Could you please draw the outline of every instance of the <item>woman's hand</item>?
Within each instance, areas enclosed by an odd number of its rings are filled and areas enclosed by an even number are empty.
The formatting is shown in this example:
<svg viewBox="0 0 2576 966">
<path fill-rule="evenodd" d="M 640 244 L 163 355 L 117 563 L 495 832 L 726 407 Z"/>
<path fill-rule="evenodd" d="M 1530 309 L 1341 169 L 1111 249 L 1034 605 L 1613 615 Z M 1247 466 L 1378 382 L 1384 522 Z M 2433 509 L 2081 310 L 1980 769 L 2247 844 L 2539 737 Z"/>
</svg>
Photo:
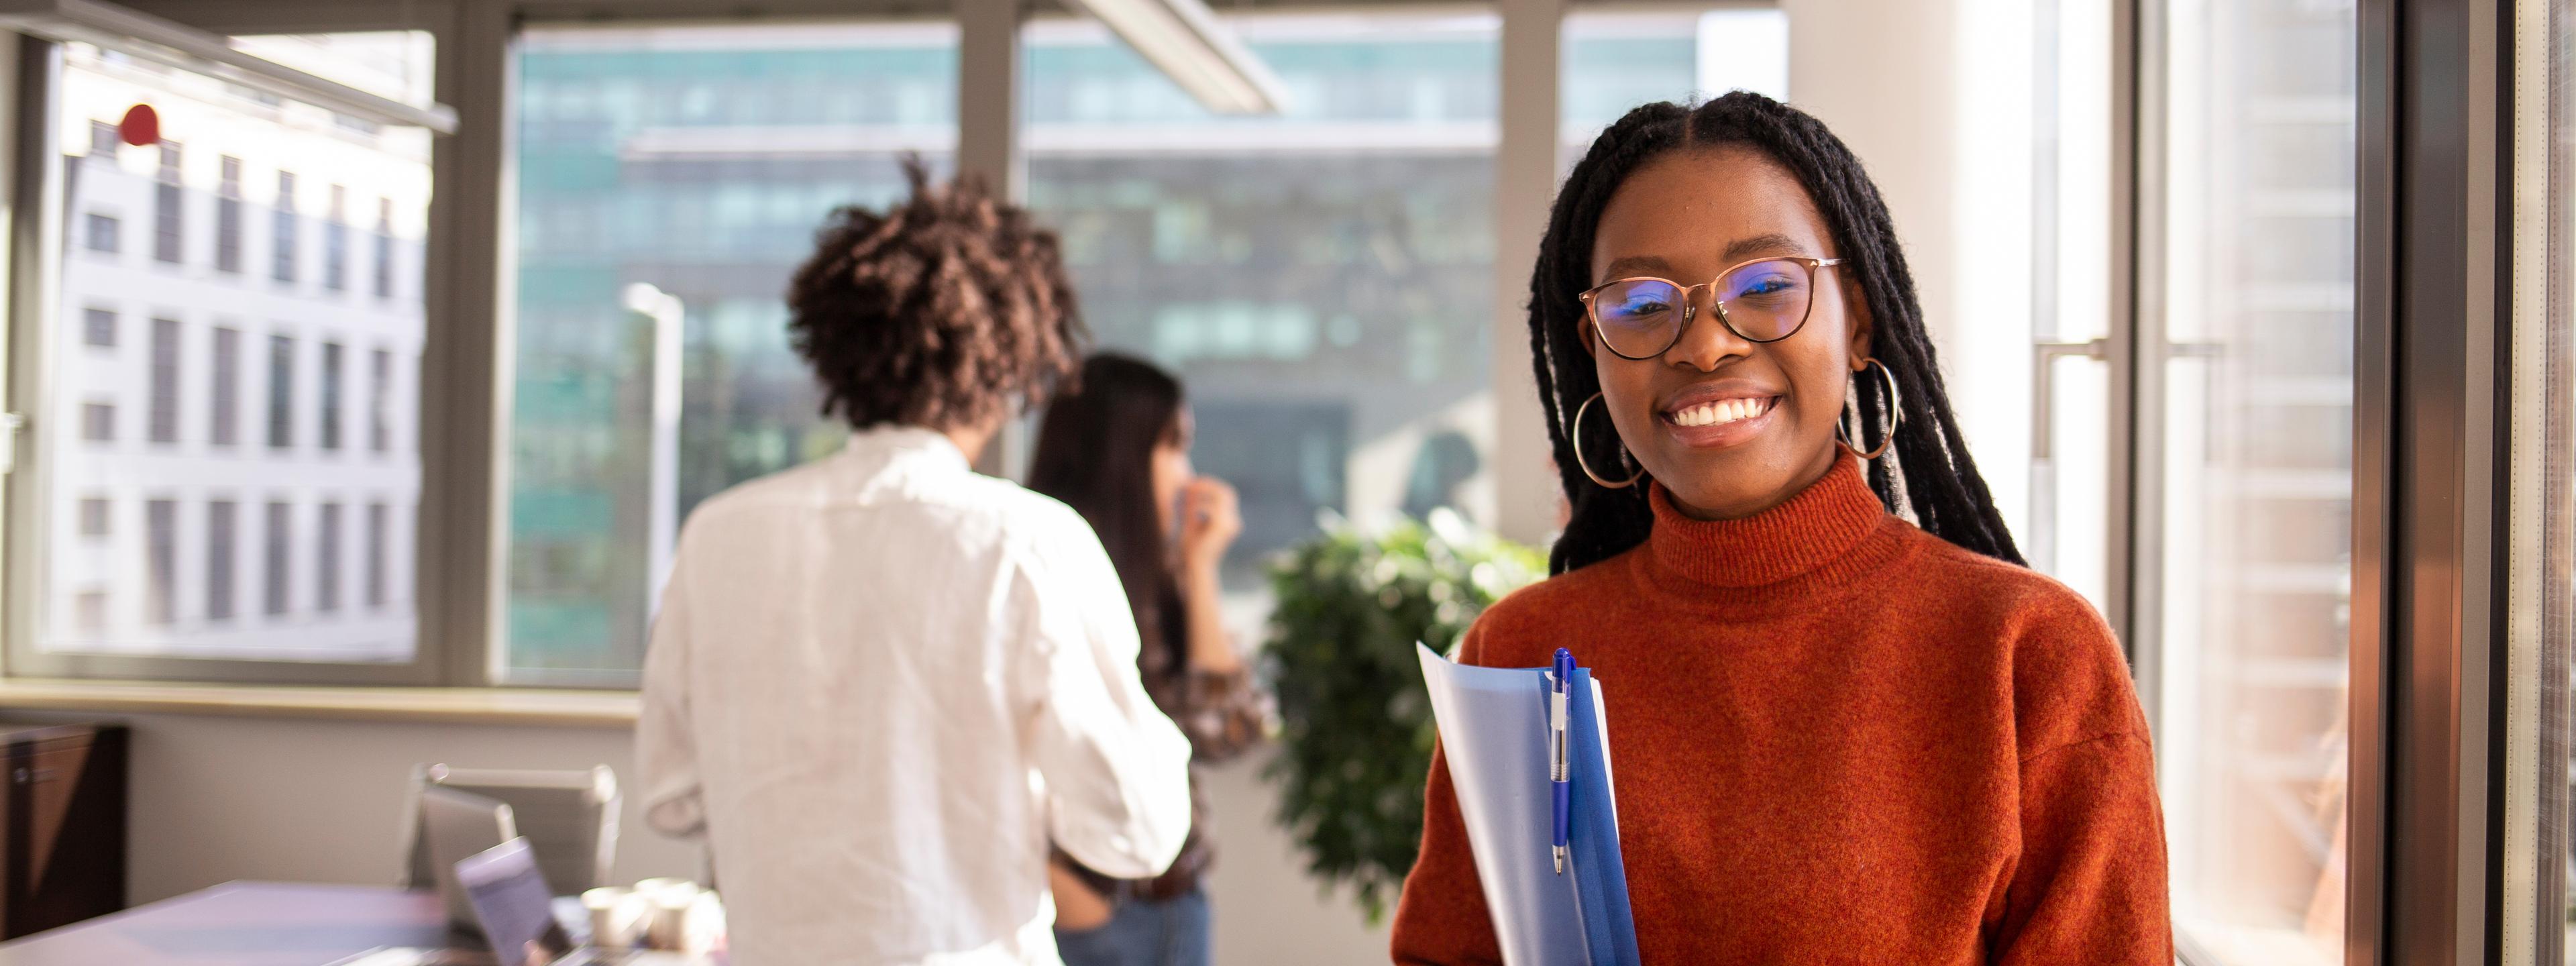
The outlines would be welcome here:
<svg viewBox="0 0 2576 966">
<path fill-rule="evenodd" d="M 1213 572 L 1234 540 L 1240 535 L 1243 526 L 1235 490 L 1223 480 L 1208 476 L 1198 476 L 1183 485 L 1180 502 L 1179 549 L 1184 573 Z"/>
<path fill-rule="evenodd" d="M 1056 907 L 1056 927 L 1068 931 L 1084 931 L 1101 927 L 1109 921 L 1114 910 L 1107 898 L 1089 888 L 1083 881 L 1058 862 L 1050 861 L 1048 867 L 1050 885 Z"/>
</svg>

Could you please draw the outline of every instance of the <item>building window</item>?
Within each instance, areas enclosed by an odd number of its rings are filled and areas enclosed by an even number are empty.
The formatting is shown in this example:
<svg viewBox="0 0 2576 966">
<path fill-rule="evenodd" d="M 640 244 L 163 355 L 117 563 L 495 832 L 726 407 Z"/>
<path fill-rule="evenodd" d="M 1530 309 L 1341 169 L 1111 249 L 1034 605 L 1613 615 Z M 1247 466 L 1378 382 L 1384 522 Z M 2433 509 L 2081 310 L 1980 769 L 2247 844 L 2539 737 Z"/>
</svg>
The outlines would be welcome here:
<svg viewBox="0 0 2576 966">
<path fill-rule="evenodd" d="M 392 211 L 393 205 L 391 198 L 380 199 L 379 214 L 374 240 L 374 295 L 380 299 L 393 297 L 394 292 L 393 263 Z"/>
<path fill-rule="evenodd" d="M 297 277 L 296 265 L 297 219 L 294 206 L 295 174 L 281 171 L 278 176 L 278 192 L 273 217 L 273 279 L 282 283 L 293 283 Z"/>
<path fill-rule="evenodd" d="M 181 341 L 180 323 L 175 319 L 155 318 L 152 322 L 151 375 L 147 438 L 154 443 L 174 443 L 178 441 L 180 417 L 179 396 Z"/>
<path fill-rule="evenodd" d="M 229 500 L 214 500 L 207 503 L 207 549 L 205 588 L 205 614 L 209 621 L 229 620 L 234 614 L 234 583 L 236 504 Z"/>
<path fill-rule="evenodd" d="M 52 155 L 64 163 L 48 237 L 29 244 L 64 254 L 47 341 L 61 358 L 34 384 L 28 438 L 53 441 L 18 469 L 38 527 L 22 535 L 45 565 L 15 569 L 44 620 L 9 648 L 13 672 L 35 676 L 258 677 L 267 661 L 302 667 L 400 669 L 417 663 L 417 603 L 401 592 L 413 565 L 405 518 L 388 517 L 384 549 L 370 547 L 370 504 L 406 507 L 423 476 L 418 459 L 342 458 L 416 423 L 414 365 L 426 330 L 423 292 L 406 278 L 397 298 L 364 298 L 370 225 L 429 226 L 437 135 L 425 128 L 389 125 L 364 135 L 321 111 L 175 69 L 158 73 L 112 62 L 93 45 L 65 43 L 55 52 L 52 97 L 65 107 Z M 335 80 L 392 100 L 423 105 L 437 85 L 435 38 L 421 30 L 237 38 L 249 47 L 291 50 L 343 68 Z M 85 119 L 150 103 L 174 141 L 117 150 L 102 134 L 97 165 L 82 161 Z M 96 589 L 112 607 L 106 638 L 75 633 L 76 595 Z M 122 220 L 117 255 L 88 253 L 91 213 Z M 116 529 L 112 538 L 78 535 L 91 512 Z M 386 584 L 387 604 L 369 605 L 370 580 Z M 380 673 L 352 670 L 339 683 L 373 682 Z M 418 259 L 418 233 L 394 257 Z M 321 610 L 366 621 L 312 620 Z"/>
<path fill-rule="evenodd" d="M 103 590 L 88 590 L 78 594 L 75 599 L 76 628 L 79 633 L 94 637 L 103 635 L 107 632 L 109 605 L 108 593 Z"/>
<path fill-rule="evenodd" d="M 147 620 L 153 624 L 166 626 L 176 619 L 177 501 L 168 499 L 155 499 L 147 502 L 147 563 L 149 570 L 147 605 Z"/>
<path fill-rule="evenodd" d="M 371 352 L 370 449 L 381 454 L 390 448 L 390 423 L 388 410 L 392 393 L 392 355 L 389 350 L 377 349 Z"/>
<path fill-rule="evenodd" d="M 271 616 L 286 615 L 290 610 L 291 504 L 273 501 L 266 506 L 266 526 L 263 568 L 264 612 Z"/>
<path fill-rule="evenodd" d="M 109 122 L 92 120 L 89 129 L 89 145 L 87 157 L 93 160 L 112 163 L 116 158 L 123 139 L 118 125 Z"/>
<path fill-rule="evenodd" d="M 341 291 L 346 289 L 348 227 L 345 221 L 346 187 L 336 184 L 331 186 L 328 219 L 325 225 L 325 261 L 323 282 L 326 290 Z"/>
<path fill-rule="evenodd" d="M 237 274 L 241 272 L 243 227 L 242 176 L 242 162 L 238 157 L 224 156 L 221 160 L 222 175 L 219 183 L 217 200 L 215 268 L 221 272 Z"/>
<path fill-rule="evenodd" d="M 79 504 L 79 535 L 88 538 L 103 538 L 111 535 L 111 502 L 107 497 L 83 497 Z"/>
<path fill-rule="evenodd" d="M 92 212 L 84 215 L 84 244 L 90 251 L 113 254 L 120 250 L 120 223 L 117 218 L 101 213 Z"/>
<path fill-rule="evenodd" d="M 113 442 L 115 434 L 115 408 L 113 403 L 83 403 L 82 410 L 83 439 L 90 442 Z"/>
<path fill-rule="evenodd" d="M 316 566 L 315 610 L 325 613 L 334 612 L 339 608 L 341 583 L 342 549 L 341 532 L 342 504 L 326 503 L 319 506 Z"/>
<path fill-rule="evenodd" d="M 341 435 L 341 416 L 343 405 L 343 346 L 337 343 L 323 343 L 322 350 L 319 425 L 320 447 L 328 452 L 340 449 Z"/>
<path fill-rule="evenodd" d="M 210 419 L 209 440 L 215 446 L 235 446 L 238 441 L 240 358 L 241 332 L 236 329 L 219 327 L 213 330 L 212 359 L 210 382 Z"/>
<path fill-rule="evenodd" d="M 154 256 L 160 262 L 176 264 L 183 260 L 183 193 L 180 162 L 181 158 L 181 144 L 165 140 L 160 146 L 160 165 L 156 179 L 155 235 Z"/>
<path fill-rule="evenodd" d="M 271 341 L 268 388 L 268 445 L 273 448 L 286 448 L 293 446 L 293 389 L 295 341 L 291 336 L 273 335 Z"/>
<path fill-rule="evenodd" d="M 388 595 L 387 562 L 387 533 L 389 522 L 389 507 L 382 503 L 373 503 L 367 507 L 366 560 L 366 605 L 371 609 L 380 609 L 386 604 Z"/>
</svg>

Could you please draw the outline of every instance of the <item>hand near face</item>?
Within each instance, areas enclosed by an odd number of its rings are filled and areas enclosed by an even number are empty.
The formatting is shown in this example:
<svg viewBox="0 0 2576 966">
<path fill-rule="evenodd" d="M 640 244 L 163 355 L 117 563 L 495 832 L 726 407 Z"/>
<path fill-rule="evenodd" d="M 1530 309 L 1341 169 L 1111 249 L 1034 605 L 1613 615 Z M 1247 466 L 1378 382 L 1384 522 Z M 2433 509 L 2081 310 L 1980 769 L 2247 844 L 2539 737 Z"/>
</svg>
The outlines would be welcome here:
<svg viewBox="0 0 2576 966">
<path fill-rule="evenodd" d="M 1179 547 L 1183 565 L 1187 568 L 1214 568 L 1240 533 L 1243 526 L 1235 490 L 1227 483 L 1214 477 L 1198 476 L 1186 483 L 1181 490 Z"/>
</svg>

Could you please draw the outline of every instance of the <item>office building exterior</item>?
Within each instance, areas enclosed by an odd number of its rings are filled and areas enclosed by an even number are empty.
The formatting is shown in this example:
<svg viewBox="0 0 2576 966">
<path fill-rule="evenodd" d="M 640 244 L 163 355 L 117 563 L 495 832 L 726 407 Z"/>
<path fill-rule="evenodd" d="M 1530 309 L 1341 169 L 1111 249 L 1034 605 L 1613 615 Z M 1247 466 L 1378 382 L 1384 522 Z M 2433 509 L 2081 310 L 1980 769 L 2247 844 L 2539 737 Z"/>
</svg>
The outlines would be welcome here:
<svg viewBox="0 0 2576 966">
<path fill-rule="evenodd" d="M 370 661 L 407 659 L 413 650 L 413 538 L 419 491 L 417 375 L 424 331 L 421 243 L 429 184 L 428 136 L 419 130 L 387 130 L 212 80 L 73 45 L 66 53 L 60 118 L 64 193 L 63 285 L 56 328 L 43 343 L 52 358 L 46 405 L 31 438 L 45 460 L 43 536 L 52 553 L 41 619 L 47 650 L 101 654 Z M 426 79 L 426 47 L 395 39 L 309 51 L 387 87 Z M 141 146 L 123 143 L 115 124 L 137 103 L 158 113 L 162 140 Z"/>
</svg>

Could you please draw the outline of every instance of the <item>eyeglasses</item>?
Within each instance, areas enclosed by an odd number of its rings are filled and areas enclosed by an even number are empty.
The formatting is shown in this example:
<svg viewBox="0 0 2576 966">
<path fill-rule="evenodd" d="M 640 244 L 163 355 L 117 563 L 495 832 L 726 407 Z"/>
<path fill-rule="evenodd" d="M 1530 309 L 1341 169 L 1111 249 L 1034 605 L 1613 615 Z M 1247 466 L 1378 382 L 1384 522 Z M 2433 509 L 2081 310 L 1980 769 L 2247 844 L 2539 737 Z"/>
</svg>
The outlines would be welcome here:
<svg viewBox="0 0 2576 966">
<path fill-rule="evenodd" d="M 1710 288 L 1717 316 L 1730 331 L 1753 343 L 1777 342 L 1798 332 L 1811 312 L 1817 271 L 1845 260 L 1798 257 L 1773 257 L 1744 262 L 1727 269 L 1712 281 L 1687 287 L 1662 278 L 1642 277 L 1611 280 L 1580 295 L 1602 343 L 1624 359 L 1643 360 L 1660 356 L 1678 342 L 1696 312 L 1691 296 L 1696 289 Z"/>
</svg>

